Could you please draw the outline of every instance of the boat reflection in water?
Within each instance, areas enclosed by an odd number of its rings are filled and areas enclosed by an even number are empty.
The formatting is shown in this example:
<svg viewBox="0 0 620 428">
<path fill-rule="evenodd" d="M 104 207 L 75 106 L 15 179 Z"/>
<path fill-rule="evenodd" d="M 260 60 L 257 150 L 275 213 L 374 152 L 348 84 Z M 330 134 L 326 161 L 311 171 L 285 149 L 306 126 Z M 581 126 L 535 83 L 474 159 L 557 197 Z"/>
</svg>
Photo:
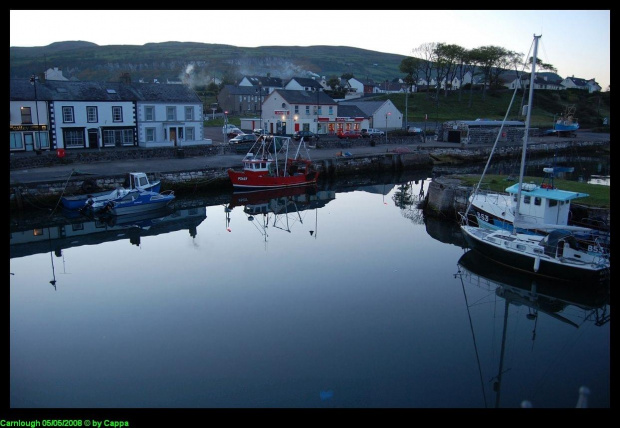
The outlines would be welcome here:
<svg viewBox="0 0 620 428">
<path fill-rule="evenodd" d="M 323 207 L 331 200 L 335 199 L 335 191 L 329 190 L 318 190 L 316 185 L 295 187 L 247 192 L 236 192 L 232 194 L 229 204 L 225 206 L 226 218 L 226 227 L 228 231 L 232 230 L 230 224 L 230 214 L 237 207 L 243 207 L 243 211 L 249 221 L 253 223 L 266 242 L 268 238 L 268 231 L 269 227 L 291 232 L 293 226 L 297 223 L 303 223 L 305 216 L 314 209 L 314 229 L 309 231 L 312 236 L 317 237 L 318 217 L 318 209 Z"/>
<path fill-rule="evenodd" d="M 36 228 L 18 227 L 11 227 L 10 234 L 10 259 L 48 253 L 64 258 L 62 250 L 87 245 L 95 245 L 103 243 L 128 239 L 132 245 L 141 246 L 141 237 L 152 236 L 187 229 L 192 237 L 196 237 L 198 225 L 206 218 L 206 206 L 183 209 L 175 209 L 167 207 L 142 213 L 119 216 L 107 216 L 92 218 L 76 213 L 62 212 L 68 214 L 64 217 L 51 219 L 48 223 L 39 223 Z M 53 256 L 52 259 L 52 272 L 54 279 L 50 282 L 55 287 L 56 283 Z"/>
<path fill-rule="evenodd" d="M 500 407 L 500 397 L 502 381 L 518 386 L 530 385 L 529 379 L 520 378 L 524 369 L 526 378 L 534 376 L 537 371 L 534 347 L 539 319 L 547 340 L 557 340 L 566 333 L 577 342 L 572 331 L 578 336 L 584 336 L 583 329 L 594 326 L 599 328 L 610 321 L 609 282 L 592 284 L 576 283 L 546 279 L 527 274 L 506 269 L 476 250 L 470 249 L 458 261 L 458 271 L 454 277 L 460 280 L 463 289 L 479 368 L 485 407 L 489 407 L 486 390 L 490 382 L 495 395 L 495 407 Z M 504 299 L 501 346 L 494 340 L 489 342 L 492 354 L 496 356 L 499 350 L 499 367 L 489 373 L 483 373 L 480 361 L 480 348 L 477 342 L 486 343 L 481 337 L 476 337 L 476 328 L 483 328 L 487 333 L 492 328 L 496 334 L 500 329 L 494 329 L 488 325 L 473 325 L 472 308 L 500 302 Z M 538 390 L 524 390 L 520 407 L 542 407 L 543 398 L 532 397 Z M 580 407 L 588 407 L 587 403 L 588 385 L 584 385 L 574 392 L 575 401 L 566 405 Z M 525 319 L 531 321 L 530 328 L 521 329 L 523 318 L 512 316 L 513 322 L 509 328 L 508 317 L 510 307 L 517 308 L 521 314 L 525 310 Z M 507 340 L 508 331 L 512 334 L 527 333 L 531 345 L 521 348 L 514 346 L 518 339 Z M 494 305 L 485 315 L 494 317 L 502 311 Z M 508 349 L 523 356 L 516 358 L 506 358 Z M 557 359 L 560 366 L 563 349 L 554 349 L 560 354 Z M 548 325 L 560 321 L 565 327 Z M 533 358 L 534 362 L 528 367 L 527 358 Z M 542 381 L 537 380 L 531 384 L 539 387 Z M 514 362 L 522 360 L 524 368 Z M 573 330 L 567 333 L 567 329 Z"/>
</svg>

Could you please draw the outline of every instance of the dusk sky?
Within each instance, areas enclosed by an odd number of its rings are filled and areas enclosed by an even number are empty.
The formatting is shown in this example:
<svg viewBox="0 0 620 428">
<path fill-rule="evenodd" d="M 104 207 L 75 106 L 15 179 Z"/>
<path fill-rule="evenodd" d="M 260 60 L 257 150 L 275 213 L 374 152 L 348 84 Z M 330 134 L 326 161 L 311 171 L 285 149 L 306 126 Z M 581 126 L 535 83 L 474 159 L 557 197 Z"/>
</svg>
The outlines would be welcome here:
<svg viewBox="0 0 620 428">
<path fill-rule="evenodd" d="M 527 55 L 531 47 L 534 34 L 542 36 L 539 47 L 539 59 L 556 67 L 561 78 L 572 76 L 588 79 L 595 78 L 604 92 L 610 84 L 610 10 L 373 10 L 58 10 L 10 10 L 10 47 L 46 46 L 54 42 L 82 40 L 102 45 L 135 45 L 171 41 L 225 44 L 243 47 L 272 46 L 302 46 L 325 45 L 356 47 L 381 52 L 413 56 L 413 50 L 423 44 L 437 42 L 460 45 L 468 49 L 489 45 L 498 46 Z"/>
</svg>

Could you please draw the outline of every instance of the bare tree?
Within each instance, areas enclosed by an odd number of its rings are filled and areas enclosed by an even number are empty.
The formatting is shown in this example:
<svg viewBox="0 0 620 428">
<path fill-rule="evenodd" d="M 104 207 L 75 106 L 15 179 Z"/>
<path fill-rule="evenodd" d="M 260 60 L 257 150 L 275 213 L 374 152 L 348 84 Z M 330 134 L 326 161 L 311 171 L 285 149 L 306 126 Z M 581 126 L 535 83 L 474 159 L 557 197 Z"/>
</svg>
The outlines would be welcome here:
<svg viewBox="0 0 620 428">
<path fill-rule="evenodd" d="M 427 87 L 429 86 L 432 78 L 433 72 L 435 66 L 434 63 L 436 59 L 435 55 L 437 43 L 426 43 L 422 44 L 417 48 L 413 50 L 414 54 L 419 58 L 423 59 L 422 66 L 422 75 L 426 81 Z M 428 89 L 426 93 L 426 98 L 428 99 L 430 94 Z"/>
</svg>

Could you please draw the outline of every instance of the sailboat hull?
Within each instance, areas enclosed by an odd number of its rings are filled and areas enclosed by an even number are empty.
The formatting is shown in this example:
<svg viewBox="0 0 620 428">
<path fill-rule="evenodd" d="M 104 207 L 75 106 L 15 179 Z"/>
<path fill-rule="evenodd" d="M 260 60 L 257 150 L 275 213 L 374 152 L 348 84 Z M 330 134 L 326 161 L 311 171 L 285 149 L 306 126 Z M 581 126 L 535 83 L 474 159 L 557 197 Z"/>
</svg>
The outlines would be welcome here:
<svg viewBox="0 0 620 428">
<path fill-rule="evenodd" d="M 515 239 L 510 233 L 503 231 L 496 231 L 470 226 L 461 226 L 464 237 L 469 247 L 476 250 L 499 263 L 508 267 L 544 277 L 569 281 L 580 281 L 598 283 L 609 276 L 609 264 L 596 257 L 590 257 L 586 260 L 579 261 L 566 250 L 563 243 L 559 244 L 554 248 L 544 248 L 540 243 L 543 237 L 519 234 Z M 559 255 L 566 251 L 566 257 Z"/>
</svg>

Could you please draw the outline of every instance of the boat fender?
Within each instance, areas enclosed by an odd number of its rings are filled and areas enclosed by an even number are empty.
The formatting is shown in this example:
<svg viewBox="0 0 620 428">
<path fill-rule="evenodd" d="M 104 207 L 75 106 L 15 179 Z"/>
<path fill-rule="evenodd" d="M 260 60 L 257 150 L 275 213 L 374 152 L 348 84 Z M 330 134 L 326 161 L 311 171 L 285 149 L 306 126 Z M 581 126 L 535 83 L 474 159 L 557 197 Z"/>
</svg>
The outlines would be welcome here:
<svg viewBox="0 0 620 428">
<path fill-rule="evenodd" d="M 534 262 L 534 271 L 537 272 L 538 272 L 540 265 L 540 257 L 538 256 L 536 256 Z"/>
</svg>

